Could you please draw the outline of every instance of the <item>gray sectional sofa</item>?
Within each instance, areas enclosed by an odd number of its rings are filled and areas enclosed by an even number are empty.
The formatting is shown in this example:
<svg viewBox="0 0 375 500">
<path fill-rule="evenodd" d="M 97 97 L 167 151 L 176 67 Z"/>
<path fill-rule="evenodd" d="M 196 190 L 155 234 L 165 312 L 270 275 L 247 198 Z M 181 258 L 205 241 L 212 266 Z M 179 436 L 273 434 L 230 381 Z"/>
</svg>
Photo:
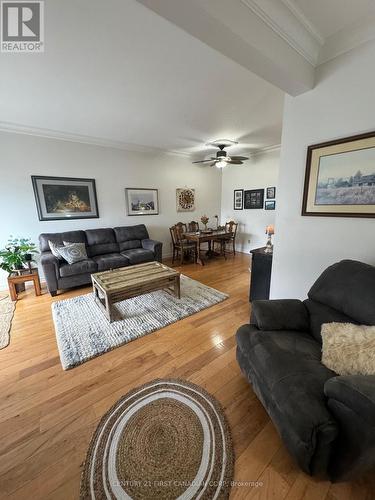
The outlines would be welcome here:
<svg viewBox="0 0 375 500">
<path fill-rule="evenodd" d="M 243 325 L 237 332 L 237 361 L 273 421 L 291 454 L 302 469 L 308 474 L 327 476 L 334 481 L 351 479 L 375 467 L 375 375 L 362 375 L 339 376 L 321 363 L 321 324 L 335 322 L 375 325 L 375 267 L 356 261 L 346 260 L 335 264 L 326 269 L 309 291 L 307 300 L 274 300 L 253 302 L 251 324 Z"/>
<path fill-rule="evenodd" d="M 150 239 L 145 225 L 140 225 L 120 227 L 73 231 L 58 233 L 42 233 L 39 237 L 41 256 L 41 263 L 49 291 L 52 296 L 56 295 L 58 290 L 91 283 L 91 274 L 97 272 L 156 260 L 162 262 L 162 243 Z M 50 251 L 49 240 L 61 246 L 64 242 L 85 243 L 88 258 L 70 265 L 66 262 L 56 258 Z"/>
</svg>

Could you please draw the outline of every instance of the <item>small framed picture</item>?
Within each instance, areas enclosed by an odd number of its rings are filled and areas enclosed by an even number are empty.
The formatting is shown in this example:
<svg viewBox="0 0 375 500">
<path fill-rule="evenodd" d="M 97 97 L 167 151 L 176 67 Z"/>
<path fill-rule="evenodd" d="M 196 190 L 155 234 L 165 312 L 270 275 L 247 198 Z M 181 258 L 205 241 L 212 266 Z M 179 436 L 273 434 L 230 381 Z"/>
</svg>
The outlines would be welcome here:
<svg viewBox="0 0 375 500">
<path fill-rule="evenodd" d="M 276 187 L 268 187 L 266 190 L 266 198 L 269 199 L 274 199 L 276 194 Z"/>
<path fill-rule="evenodd" d="M 244 193 L 243 189 L 236 189 L 238 190 L 234 190 L 234 210 L 243 210 L 243 193 Z"/>
<path fill-rule="evenodd" d="M 31 176 L 39 219 L 41 221 L 58 220 L 98 218 L 99 214 L 96 191 L 95 179 L 61 177 L 39 176 Z"/>
<path fill-rule="evenodd" d="M 244 193 L 244 209 L 263 209 L 264 197 L 264 189 L 256 189 L 254 190 L 245 190 Z"/>
<path fill-rule="evenodd" d="M 125 191 L 126 199 L 127 215 L 131 216 L 154 215 L 159 215 L 158 191 L 157 189 L 137 188 L 126 188 Z"/>
<path fill-rule="evenodd" d="M 275 202 L 276 204 L 275 200 L 269 201 L 271 200 L 266 200 L 265 203 L 265 210 L 275 210 Z"/>
</svg>

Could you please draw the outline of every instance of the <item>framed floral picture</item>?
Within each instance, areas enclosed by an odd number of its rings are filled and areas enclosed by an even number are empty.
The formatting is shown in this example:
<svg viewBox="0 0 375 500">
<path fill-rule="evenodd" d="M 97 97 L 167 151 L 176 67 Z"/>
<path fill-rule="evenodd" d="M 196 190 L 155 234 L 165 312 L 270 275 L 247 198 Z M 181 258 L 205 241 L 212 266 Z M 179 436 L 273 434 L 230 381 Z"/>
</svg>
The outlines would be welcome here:
<svg viewBox="0 0 375 500">
<path fill-rule="evenodd" d="M 235 190 L 234 191 L 234 210 L 243 210 L 243 198 L 244 190 L 242 189 L 237 189 Z"/>
<path fill-rule="evenodd" d="M 57 220 L 99 218 L 99 214 L 97 200 L 95 180 L 93 179 L 43 176 L 31 176 L 39 219 L 40 221 Z"/>
<path fill-rule="evenodd" d="M 176 208 L 177 212 L 190 212 L 195 210 L 195 189 L 185 188 L 176 188 Z"/>
<path fill-rule="evenodd" d="M 132 216 L 157 215 L 159 214 L 158 189 L 136 188 L 126 188 L 125 191 L 126 201 L 127 215 Z"/>
<path fill-rule="evenodd" d="M 303 216 L 356 217 L 375 217 L 375 132 L 373 132 L 308 146 L 302 212 Z"/>
</svg>

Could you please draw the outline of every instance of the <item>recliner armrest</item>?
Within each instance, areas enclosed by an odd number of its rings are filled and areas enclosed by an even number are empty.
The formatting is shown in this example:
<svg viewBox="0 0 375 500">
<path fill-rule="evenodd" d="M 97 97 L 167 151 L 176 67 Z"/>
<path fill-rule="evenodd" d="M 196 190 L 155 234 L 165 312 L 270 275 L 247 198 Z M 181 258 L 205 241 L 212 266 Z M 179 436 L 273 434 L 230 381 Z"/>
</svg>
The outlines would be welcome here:
<svg viewBox="0 0 375 500">
<path fill-rule="evenodd" d="M 337 401 L 353 411 L 359 415 L 372 426 L 375 428 L 375 375 L 348 375 L 334 377 L 328 380 L 324 386 L 324 391 L 327 398 Z"/>
<path fill-rule="evenodd" d="M 155 255 L 155 259 L 160 262 L 162 261 L 162 242 L 150 239 L 143 239 L 141 242 L 143 250 L 144 249 L 151 250 L 154 254 Z"/>
<path fill-rule="evenodd" d="M 259 300 L 252 302 L 252 313 L 251 322 L 257 325 L 260 330 L 268 331 L 277 330 L 286 330 L 309 331 L 309 318 L 307 309 L 301 300 L 289 299 L 282 299 L 280 300 Z"/>
</svg>

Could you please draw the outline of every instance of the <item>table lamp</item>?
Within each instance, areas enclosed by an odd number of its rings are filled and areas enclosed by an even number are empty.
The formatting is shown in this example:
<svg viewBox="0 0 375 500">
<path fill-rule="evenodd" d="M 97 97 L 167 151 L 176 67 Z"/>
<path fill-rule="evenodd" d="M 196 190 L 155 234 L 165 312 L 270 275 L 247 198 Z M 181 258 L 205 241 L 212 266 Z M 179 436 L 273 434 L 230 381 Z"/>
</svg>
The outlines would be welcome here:
<svg viewBox="0 0 375 500">
<path fill-rule="evenodd" d="M 274 233 L 274 226 L 272 225 L 268 225 L 266 228 L 267 239 L 266 246 L 265 250 L 263 251 L 266 253 L 273 253 L 273 249 L 272 236 Z"/>
</svg>

